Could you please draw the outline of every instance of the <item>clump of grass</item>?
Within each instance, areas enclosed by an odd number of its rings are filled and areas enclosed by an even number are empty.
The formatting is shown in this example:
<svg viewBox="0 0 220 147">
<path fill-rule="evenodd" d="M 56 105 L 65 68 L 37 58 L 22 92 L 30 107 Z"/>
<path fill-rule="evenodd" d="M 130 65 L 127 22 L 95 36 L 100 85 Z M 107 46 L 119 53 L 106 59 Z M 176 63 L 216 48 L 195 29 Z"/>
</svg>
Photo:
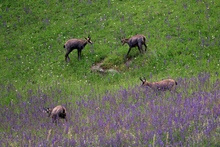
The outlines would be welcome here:
<svg viewBox="0 0 220 147">
<path fill-rule="evenodd" d="M 123 58 L 119 56 L 111 56 L 113 57 L 109 57 L 105 59 L 104 58 L 103 64 L 100 66 L 105 69 L 109 69 L 112 68 L 112 67 L 117 69 L 117 67 L 121 65 L 122 63 L 123 65 Z"/>
</svg>

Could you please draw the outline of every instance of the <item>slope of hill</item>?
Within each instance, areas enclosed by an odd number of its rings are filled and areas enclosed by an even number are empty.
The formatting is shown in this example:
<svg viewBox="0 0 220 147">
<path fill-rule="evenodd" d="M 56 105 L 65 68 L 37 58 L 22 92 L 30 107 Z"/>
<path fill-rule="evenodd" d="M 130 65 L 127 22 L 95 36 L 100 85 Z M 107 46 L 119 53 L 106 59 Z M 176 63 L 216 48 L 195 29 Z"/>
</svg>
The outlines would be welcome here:
<svg viewBox="0 0 220 147">
<path fill-rule="evenodd" d="M 147 2 L 143 0 L 124 1 L 109 0 L 105 2 L 101 0 L 55 0 L 17 1 L 4 0 L 0 5 L 0 97 L 1 101 L 0 146 L 107 146 L 215 146 L 219 145 L 220 111 L 219 90 L 220 52 L 219 48 L 220 35 L 219 31 L 220 25 L 220 1 L 196 0 L 197 1 L 170 0 L 166 1 L 154 0 Z M 65 63 L 64 58 L 65 50 L 62 45 L 70 38 L 83 38 L 89 35 L 92 37 L 93 45 L 87 45 L 83 51 L 82 60 L 77 61 L 77 54 L 75 50 L 70 54 L 71 63 Z M 150 82 L 170 77 L 178 82 L 176 93 L 162 92 L 155 93 L 148 88 L 141 88 L 139 77 L 146 77 Z M 128 58 L 124 58 L 128 50 L 127 45 L 122 46 L 120 40 L 125 37 L 130 37 L 136 34 L 144 34 L 147 39 L 148 48 L 146 53 L 140 55 L 137 48 L 132 49 Z M 42 113 L 43 107 L 53 107 L 57 105 L 64 105 L 67 109 L 68 123 L 60 121 L 58 125 L 53 125 L 50 118 Z M 99 62 L 104 70 L 112 68 L 120 72 L 103 74 L 91 72 L 91 67 Z"/>
</svg>

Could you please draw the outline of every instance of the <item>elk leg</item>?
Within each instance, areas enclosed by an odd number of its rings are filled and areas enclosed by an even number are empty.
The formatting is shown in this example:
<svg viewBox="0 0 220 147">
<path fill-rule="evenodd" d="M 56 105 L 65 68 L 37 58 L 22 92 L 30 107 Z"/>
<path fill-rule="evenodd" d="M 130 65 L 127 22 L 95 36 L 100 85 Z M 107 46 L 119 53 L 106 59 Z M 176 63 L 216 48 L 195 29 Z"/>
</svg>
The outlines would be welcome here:
<svg viewBox="0 0 220 147">
<path fill-rule="evenodd" d="M 55 124 L 58 124 L 59 118 L 59 116 L 57 115 L 55 115 Z"/>
<path fill-rule="evenodd" d="M 78 50 L 78 60 L 80 60 L 81 56 L 81 50 Z"/>
<path fill-rule="evenodd" d="M 66 54 L 65 57 L 65 61 L 67 62 L 70 61 L 70 57 L 69 59 L 68 54 Z M 68 61 L 67 60 L 68 58 Z"/>
<path fill-rule="evenodd" d="M 142 53 L 144 53 L 142 46 L 142 44 L 140 48 L 140 53 L 144 54 Z"/>
<path fill-rule="evenodd" d="M 145 50 L 146 53 L 147 46 L 144 42 Z"/>
<path fill-rule="evenodd" d="M 139 46 L 138 48 L 139 52 L 142 53 L 141 49 L 140 48 Z"/>
<path fill-rule="evenodd" d="M 70 60 L 69 56 L 68 56 L 71 51 L 72 50 L 67 50 L 66 54 L 65 55 L 65 59 L 66 63 L 68 58 L 68 61 L 70 61 Z"/>
<path fill-rule="evenodd" d="M 52 116 L 52 123 L 55 123 L 56 121 L 56 116 Z"/>
<path fill-rule="evenodd" d="M 138 44 L 138 48 L 140 53 L 143 53 L 142 44 Z"/>
<path fill-rule="evenodd" d="M 127 58 L 128 56 L 128 55 L 130 52 L 131 48 L 130 47 L 127 53 Z"/>
</svg>

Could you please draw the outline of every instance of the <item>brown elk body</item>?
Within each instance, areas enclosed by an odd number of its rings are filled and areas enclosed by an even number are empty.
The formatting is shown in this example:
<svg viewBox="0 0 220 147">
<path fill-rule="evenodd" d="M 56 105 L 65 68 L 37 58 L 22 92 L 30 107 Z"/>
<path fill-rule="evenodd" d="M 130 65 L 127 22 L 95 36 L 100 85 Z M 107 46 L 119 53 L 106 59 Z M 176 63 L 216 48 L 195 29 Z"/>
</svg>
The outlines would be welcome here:
<svg viewBox="0 0 220 147">
<path fill-rule="evenodd" d="M 52 109 L 51 108 L 47 108 L 44 110 L 48 113 L 48 117 L 52 117 L 52 121 L 53 123 L 57 123 L 59 119 L 65 119 L 67 122 L 67 115 L 66 117 L 67 112 L 65 107 L 60 105 L 57 106 Z"/>
<path fill-rule="evenodd" d="M 124 45 L 126 42 L 129 46 L 129 49 L 127 53 L 127 57 L 129 55 L 131 48 L 136 47 L 138 47 L 140 53 L 143 53 L 142 45 L 146 46 L 145 47 L 145 52 L 147 48 L 146 41 L 146 37 L 143 35 L 139 34 L 137 35 L 136 35 L 130 38 L 126 38 L 121 40 L 122 45 Z"/>
<path fill-rule="evenodd" d="M 173 91 L 175 90 L 177 83 L 175 80 L 171 79 L 165 79 L 161 81 L 155 82 L 150 82 L 146 81 L 145 77 L 144 79 L 140 78 L 140 79 L 142 82 L 142 86 L 147 86 L 153 89 L 153 90 L 162 91 L 167 91 L 165 90 Z"/>
<path fill-rule="evenodd" d="M 88 43 L 92 44 L 91 38 L 89 35 L 86 39 L 85 37 L 85 40 L 81 39 L 71 39 L 67 41 L 64 45 L 64 48 L 66 48 L 65 60 L 67 63 L 67 58 L 70 62 L 69 54 L 75 49 L 77 49 L 78 53 L 78 59 L 79 61 L 81 57 L 81 53 L 84 48 L 87 44 Z"/>
</svg>

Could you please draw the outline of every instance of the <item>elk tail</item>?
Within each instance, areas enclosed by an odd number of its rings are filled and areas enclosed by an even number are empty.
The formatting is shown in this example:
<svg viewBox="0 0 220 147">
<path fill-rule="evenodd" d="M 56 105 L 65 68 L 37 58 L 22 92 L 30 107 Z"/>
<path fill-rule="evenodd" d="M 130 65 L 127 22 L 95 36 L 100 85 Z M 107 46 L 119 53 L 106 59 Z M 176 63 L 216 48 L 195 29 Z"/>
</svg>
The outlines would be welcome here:
<svg viewBox="0 0 220 147">
<path fill-rule="evenodd" d="M 65 109 L 63 109 L 63 113 L 66 113 Z"/>
<path fill-rule="evenodd" d="M 144 36 L 143 39 L 144 43 L 146 40 L 146 38 Z"/>
</svg>

